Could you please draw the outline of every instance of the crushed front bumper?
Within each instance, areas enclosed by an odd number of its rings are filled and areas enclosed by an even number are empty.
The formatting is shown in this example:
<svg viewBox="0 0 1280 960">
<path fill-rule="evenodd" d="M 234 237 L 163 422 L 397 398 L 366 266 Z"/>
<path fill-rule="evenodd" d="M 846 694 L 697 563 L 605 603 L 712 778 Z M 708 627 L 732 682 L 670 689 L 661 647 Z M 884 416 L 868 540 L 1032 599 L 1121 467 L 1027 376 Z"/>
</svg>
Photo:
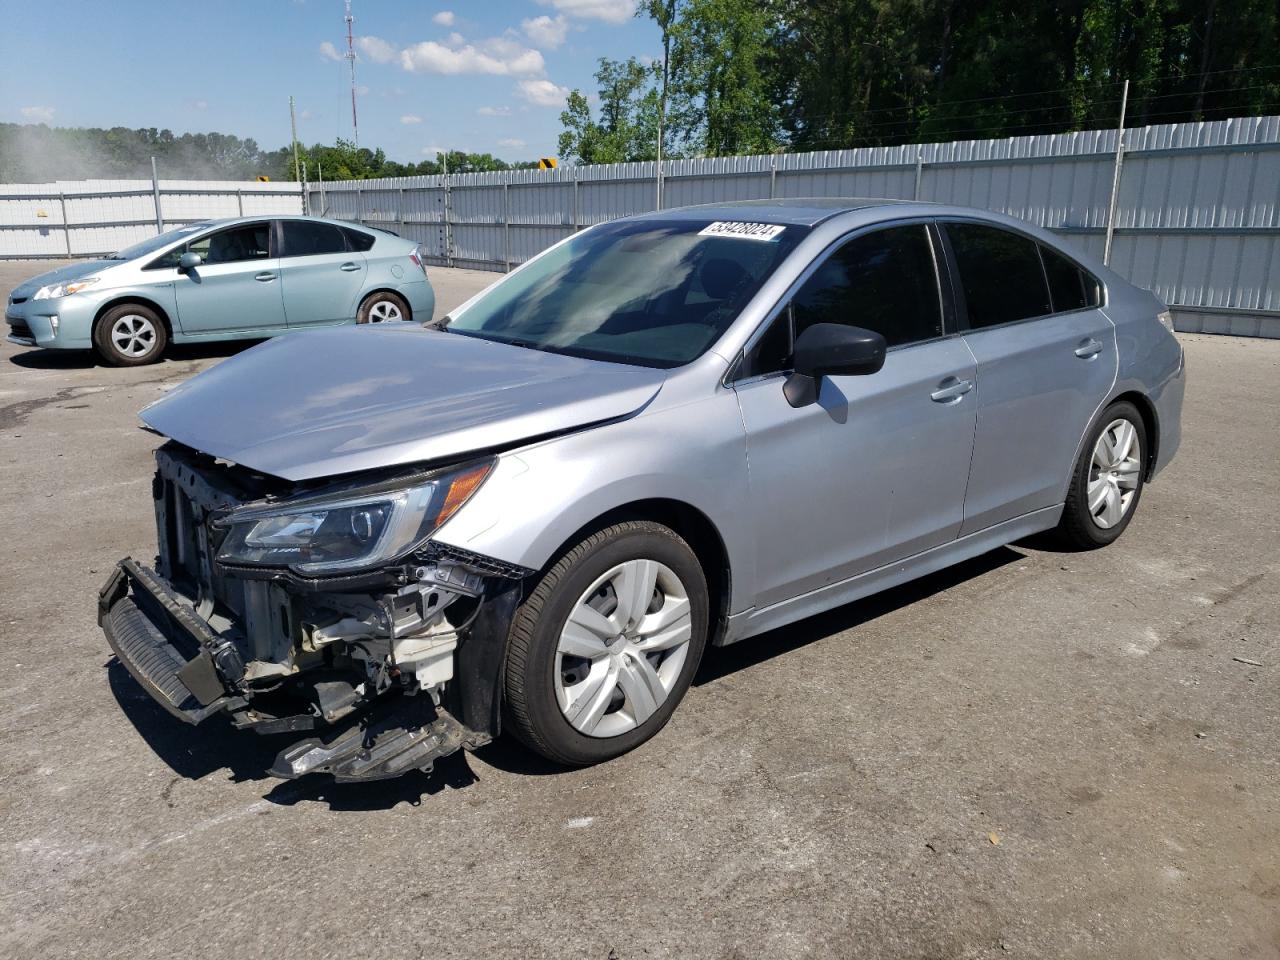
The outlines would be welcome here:
<svg viewBox="0 0 1280 960">
<path fill-rule="evenodd" d="M 186 723 L 198 725 L 218 713 L 227 713 L 235 726 L 263 733 L 297 732 L 325 728 L 326 737 L 309 737 L 281 750 L 269 774 L 289 779 L 312 773 L 327 773 L 340 782 L 384 779 L 415 770 L 430 770 L 435 760 L 462 748 L 473 749 L 490 741 L 496 729 L 471 729 L 428 697 L 394 694 L 378 699 L 367 709 L 344 715 L 340 723 L 328 724 L 322 716 L 302 715 L 275 717 L 258 712 L 244 683 L 245 665 L 235 645 L 217 633 L 151 569 L 128 558 L 120 562 L 100 591 L 98 619 L 111 648 L 122 665 L 165 710 Z M 473 698 L 484 703 L 486 689 L 494 686 L 489 657 L 471 657 Z M 461 715 L 476 712 L 467 703 Z"/>
</svg>

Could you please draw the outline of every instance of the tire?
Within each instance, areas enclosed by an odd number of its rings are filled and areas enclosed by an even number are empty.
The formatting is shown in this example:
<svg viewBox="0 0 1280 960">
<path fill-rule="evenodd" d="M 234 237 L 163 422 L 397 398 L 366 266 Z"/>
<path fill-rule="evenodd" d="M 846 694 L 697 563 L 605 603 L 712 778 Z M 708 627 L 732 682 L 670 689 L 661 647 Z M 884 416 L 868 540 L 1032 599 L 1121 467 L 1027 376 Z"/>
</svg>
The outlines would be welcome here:
<svg viewBox="0 0 1280 960">
<path fill-rule="evenodd" d="M 365 298 L 357 311 L 357 324 L 367 324 L 402 320 L 407 321 L 412 319 L 412 313 L 406 301 L 397 294 L 387 291 L 378 291 Z"/>
<path fill-rule="evenodd" d="M 130 303 L 114 307 L 104 313 L 94 325 L 93 340 L 96 350 L 106 363 L 116 366 L 141 366 L 159 361 L 167 346 L 167 327 L 156 310 L 143 304 Z"/>
<path fill-rule="evenodd" d="M 504 712 L 508 727 L 530 748 L 549 760 L 568 766 L 584 766 L 614 758 L 644 743 L 664 726 L 689 687 L 708 639 L 709 601 L 704 571 L 687 543 L 667 527 L 645 520 L 612 525 L 585 539 L 562 556 L 541 579 L 517 611 L 511 630 L 506 657 Z M 655 587 L 643 609 L 630 600 L 622 610 L 618 605 L 632 583 L 641 594 L 649 584 Z M 629 625 L 609 642 L 599 639 L 625 621 Z M 561 649 L 565 645 L 599 658 L 580 657 Z M 666 691 L 663 700 L 654 696 L 655 683 Z M 634 618 L 625 615 L 631 609 L 641 610 Z M 568 631 L 570 614 L 578 618 Z M 673 642 L 687 633 L 687 642 Z M 595 633 L 580 623 L 597 627 Z"/>
<path fill-rule="evenodd" d="M 1099 416 L 1087 436 L 1074 470 L 1057 533 L 1063 542 L 1077 549 L 1095 549 L 1112 543 L 1124 532 L 1136 512 L 1144 486 L 1147 463 L 1148 439 L 1142 416 L 1132 403 L 1119 402 L 1111 405 Z M 1132 436 L 1128 449 L 1117 451 L 1115 439 Z M 1113 460 L 1108 470 L 1110 452 L 1124 453 L 1119 461 Z M 1108 445 L 1099 443 L 1104 434 L 1108 434 Z"/>
</svg>

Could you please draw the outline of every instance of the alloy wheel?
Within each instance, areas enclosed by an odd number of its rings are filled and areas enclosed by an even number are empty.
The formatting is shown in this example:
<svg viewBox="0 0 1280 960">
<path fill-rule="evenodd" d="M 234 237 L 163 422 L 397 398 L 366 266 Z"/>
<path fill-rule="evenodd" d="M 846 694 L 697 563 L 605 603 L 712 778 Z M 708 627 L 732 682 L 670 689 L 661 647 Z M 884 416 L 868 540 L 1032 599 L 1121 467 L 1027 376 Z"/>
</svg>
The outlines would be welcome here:
<svg viewBox="0 0 1280 960">
<path fill-rule="evenodd" d="M 558 640 L 554 669 L 556 699 L 564 716 L 577 731 L 592 737 L 614 737 L 639 727 L 663 705 L 679 678 L 692 640 L 692 610 L 686 587 L 669 567 L 653 560 L 635 559 L 617 565 L 595 580 L 574 605 Z"/>
<path fill-rule="evenodd" d="M 150 319 L 138 314 L 126 314 L 116 319 L 111 327 L 110 338 L 113 346 L 121 355 L 134 359 L 145 356 L 153 350 L 156 344 L 157 334 L 154 324 Z"/>
<path fill-rule="evenodd" d="M 401 311 L 393 301 L 387 300 L 382 300 L 373 304 L 369 311 L 369 322 L 374 323 L 404 320 Z"/>
<path fill-rule="evenodd" d="M 1131 421 L 1122 418 L 1112 421 L 1100 435 L 1093 450 L 1087 489 L 1088 510 L 1095 524 L 1102 529 L 1109 529 L 1120 523 L 1128 513 L 1139 485 L 1141 472 L 1141 452 L 1137 429 Z"/>
</svg>

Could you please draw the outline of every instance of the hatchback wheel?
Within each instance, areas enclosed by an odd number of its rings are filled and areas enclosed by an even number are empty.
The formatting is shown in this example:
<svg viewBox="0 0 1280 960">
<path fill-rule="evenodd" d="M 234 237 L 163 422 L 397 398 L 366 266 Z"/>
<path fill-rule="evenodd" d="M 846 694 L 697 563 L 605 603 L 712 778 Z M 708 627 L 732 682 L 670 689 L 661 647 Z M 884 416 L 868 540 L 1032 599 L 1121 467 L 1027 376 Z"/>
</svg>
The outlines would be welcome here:
<svg viewBox="0 0 1280 960">
<path fill-rule="evenodd" d="M 545 574 L 516 614 L 508 646 L 504 704 L 510 725 L 523 742 L 547 758 L 570 766 L 605 761 L 638 746 L 663 727 L 687 690 L 707 642 L 709 601 L 704 572 L 689 545 L 669 528 L 643 520 L 610 526 L 573 547 Z"/>
<path fill-rule="evenodd" d="M 97 351 L 107 363 L 120 366 L 137 366 L 157 362 L 164 352 L 167 342 L 167 331 L 164 323 L 153 309 L 140 304 L 124 304 L 107 311 L 95 324 L 93 338 Z"/>
<path fill-rule="evenodd" d="M 1112 405 L 1103 412 L 1086 439 L 1074 472 L 1059 527 L 1060 534 L 1072 545 L 1087 549 L 1105 546 L 1119 537 L 1134 515 L 1143 489 L 1147 449 L 1147 438 L 1143 420 L 1137 409 L 1127 401 Z"/>
<path fill-rule="evenodd" d="M 399 295 L 381 290 L 369 296 L 361 305 L 357 314 L 357 323 L 362 324 L 411 320 L 411 312 L 406 302 Z"/>
</svg>

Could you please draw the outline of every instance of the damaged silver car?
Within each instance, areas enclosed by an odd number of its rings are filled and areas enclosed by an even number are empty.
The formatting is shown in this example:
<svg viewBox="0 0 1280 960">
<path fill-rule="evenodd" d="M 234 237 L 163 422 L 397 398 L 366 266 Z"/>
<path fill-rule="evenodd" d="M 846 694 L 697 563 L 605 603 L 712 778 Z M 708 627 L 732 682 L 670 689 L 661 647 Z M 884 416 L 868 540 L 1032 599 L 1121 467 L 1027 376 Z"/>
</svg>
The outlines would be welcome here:
<svg viewBox="0 0 1280 960">
<path fill-rule="evenodd" d="M 294 736 L 270 771 L 286 779 L 317 772 L 352 781 L 395 776 L 510 731 L 543 756 L 570 766 L 602 761 L 635 747 L 661 729 L 687 690 L 706 647 L 758 635 L 1044 530 L 1086 549 L 1112 543 L 1134 518 L 1143 489 L 1178 449 L 1184 359 L 1163 304 L 1044 231 L 996 214 L 915 202 L 792 200 L 686 208 L 601 224 L 559 243 L 439 321 L 319 332 L 265 343 L 196 376 L 140 414 L 162 437 L 153 489 L 159 554 L 150 566 L 125 558 L 100 592 L 100 622 L 121 664 L 173 715 L 195 725 L 223 715 L 241 729 Z"/>
</svg>

